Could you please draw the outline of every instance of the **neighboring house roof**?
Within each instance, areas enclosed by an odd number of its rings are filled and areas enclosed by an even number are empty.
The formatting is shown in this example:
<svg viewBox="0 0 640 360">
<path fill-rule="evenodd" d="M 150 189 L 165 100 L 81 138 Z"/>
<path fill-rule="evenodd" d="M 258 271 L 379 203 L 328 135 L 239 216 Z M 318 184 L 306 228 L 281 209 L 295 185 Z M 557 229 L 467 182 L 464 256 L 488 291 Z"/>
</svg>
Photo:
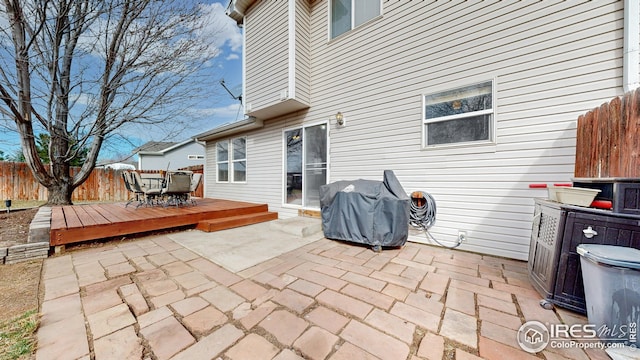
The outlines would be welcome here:
<svg viewBox="0 0 640 360">
<path fill-rule="evenodd" d="M 165 149 L 178 144 L 175 142 L 162 142 L 150 141 L 132 150 L 133 153 L 156 153 L 161 152 Z"/>
<path fill-rule="evenodd" d="M 197 140 L 193 139 L 188 139 L 182 142 L 157 142 L 153 141 L 145 143 L 139 147 L 132 150 L 133 154 L 134 153 L 145 155 L 162 155 L 165 153 L 195 141 Z"/>
</svg>

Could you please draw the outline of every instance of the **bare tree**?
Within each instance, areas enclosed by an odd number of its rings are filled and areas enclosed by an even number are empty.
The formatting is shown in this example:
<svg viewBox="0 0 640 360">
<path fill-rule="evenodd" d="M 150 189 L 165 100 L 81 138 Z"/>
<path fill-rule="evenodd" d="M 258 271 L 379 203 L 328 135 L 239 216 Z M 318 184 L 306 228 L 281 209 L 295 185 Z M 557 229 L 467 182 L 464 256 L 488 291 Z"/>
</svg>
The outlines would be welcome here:
<svg viewBox="0 0 640 360">
<path fill-rule="evenodd" d="M 0 9 L 0 117 L 9 118 L 19 134 L 25 159 L 38 182 L 49 190 L 48 204 L 70 204 L 73 190 L 85 181 L 95 166 L 98 155 L 106 139 L 124 129 L 134 127 L 154 132 L 153 126 L 181 129 L 180 114 L 197 99 L 206 78 L 199 73 L 208 60 L 216 56 L 215 49 L 203 39 L 201 32 L 205 25 L 199 6 L 190 1 L 134 0 L 3 0 Z M 39 132 L 50 135 L 49 156 L 50 164 L 45 166 L 38 155 L 35 141 Z M 78 172 L 72 173 L 70 163 L 77 155 L 77 148 L 88 148 L 86 160 Z"/>
</svg>

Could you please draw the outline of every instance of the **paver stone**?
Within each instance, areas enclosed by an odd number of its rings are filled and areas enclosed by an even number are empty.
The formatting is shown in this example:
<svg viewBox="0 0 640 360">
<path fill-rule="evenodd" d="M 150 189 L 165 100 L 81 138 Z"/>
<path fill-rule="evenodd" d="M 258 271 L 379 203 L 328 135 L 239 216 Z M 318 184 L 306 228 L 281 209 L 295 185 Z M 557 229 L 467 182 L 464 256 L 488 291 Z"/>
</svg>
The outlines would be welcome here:
<svg viewBox="0 0 640 360">
<path fill-rule="evenodd" d="M 191 314 L 183 318 L 183 322 L 192 333 L 197 334 L 202 334 L 207 332 L 217 326 L 224 324 L 228 319 L 226 315 L 218 310 L 211 306 L 207 306 L 207 307 Z"/>
<path fill-rule="evenodd" d="M 106 309 L 91 315 L 88 315 L 87 317 L 94 340 L 135 323 L 136 321 L 126 304 L 122 303 L 120 305 Z"/>
<path fill-rule="evenodd" d="M 278 353 L 279 349 L 271 343 L 262 337 L 256 334 L 249 334 L 226 352 L 226 356 L 233 360 L 244 360 L 248 359 L 255 360 L 270 360 Z"/>
<path fill-rule="evenodd" d="M 168 359 L 195 342 L 193 336 L 173 317 L 168 317 L 147 327 L 140 329 L 140 332 L 149 343 L 151 349 L 156 356 L 158 360 Z"/>
<path fill-rule="evenodd" d="M 272 313 L 263 320 L 259 325 L 272 334 L 282 343 L 286 345 L 291 345 L 307 327 L 308 323 L 302 319 L 295 316 L 287 311 L 281 310 Z"/>
<path fill-rule="evenodd" d="M 293 346 L 298 349 L 307 357 L 314 360 L 320 360 L 325 359 L 328 354 L 333 350 L 333 347 L 340 338 L 324 329 L 315 326 L 310 328 L 304 333 L 294 342 Z"/>
<path fill-rule="evenodd" d="M 222 352 L 234 343 L 244 335 L 242 331 L 230 324 L 227 324 L 201 339 L 197 342 L 172 358 L 172 360 L 205 360 L 218 359 Z"/>
<path fill-rule="evenodd" d="M 474 348 L 478 348 L 476 332 L 477 330 L 477 322 L 476 318 L 460 312 L 447 308 L 444 315 L 440 332 L 440 335 L 444 336 L 450 339 Z"/>
<path fill-rule="evenodd" d="M 105 359 L 140 359 L 142 355 L 143 349 L 140 338 L 136 334 L 133 326 L 130 326 L 94 341 L 95 358 L 98 360 Z"/>
<path fill-rule="evenodd" d="M 359 322 L 355 320 L 351 320 L 340 334 L 343 339 L 354 344 L 359 347 L 368 351 L 383 360 L 389 360 L 406 359 L 409 353 L 409 346 L 405 343 L 375 329 Z"/>
<path fill-rule="evenodd" d="M 89 349 L 85 324 L 83 315 L 79 313 L 66 319 L 44 326 L 40 327 L 37 333 L 38 345 L 36 353 L 36 360 L 54 360 L 66 358 L 75 359 L 89 354 Z M 64 338 L 66 341 L 59 341 Z"/>
</svg>

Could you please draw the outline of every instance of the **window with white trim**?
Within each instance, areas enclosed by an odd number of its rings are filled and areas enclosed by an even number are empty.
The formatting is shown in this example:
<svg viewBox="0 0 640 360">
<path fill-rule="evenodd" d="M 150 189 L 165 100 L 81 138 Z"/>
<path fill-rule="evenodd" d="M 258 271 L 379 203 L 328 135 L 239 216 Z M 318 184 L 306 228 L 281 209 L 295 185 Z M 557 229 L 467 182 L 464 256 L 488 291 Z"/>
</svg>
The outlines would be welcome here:
<svg viewBox="0 0 640 360">
<path fill-rule="evenodd" d="M 424 96 L 423 137 L 423 143 L 425 147 L 432 147 L 456 144 L 486 142 L 493 142 L 495 127 L 494 119 L 493 92 L 494 88 L 493 81 L 484 82 Z"/>
<path fill-rule="evenodd" d="M 240 137 L 232 140 L 232 178 L 232 182 L 246 182 L 246 137 Z"/>
<path fill-rule="evenodd" d="M 332 39 L 357 27 L 381 14 L 382 4 L 381 0 L 330 0 L 330 37 Z"/>
<path fill-rule="evenodd" d="M 229 141 L 225 140 L 216 143 L 216 164 L 217 182 L 229 182 Z"/>
<path fill-rule="evenodd" d="M 217 182 L 246 182 L 247 159 L 246 156 L 246 137 L 239 137 L 234 139 L 217 142 L 216 147 L 216 162 Z"/>
</svg>

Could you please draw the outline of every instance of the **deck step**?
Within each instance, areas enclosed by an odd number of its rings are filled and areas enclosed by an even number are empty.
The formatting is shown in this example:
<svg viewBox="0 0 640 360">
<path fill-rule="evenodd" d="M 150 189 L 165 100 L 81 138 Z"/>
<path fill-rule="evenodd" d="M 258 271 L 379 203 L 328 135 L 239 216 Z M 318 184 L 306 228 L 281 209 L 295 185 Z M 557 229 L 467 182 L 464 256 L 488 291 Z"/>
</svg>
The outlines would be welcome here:
<svg viewBox="0 0 640 360">
<path fill-rule="evenodd" d="M 248 225 L 259 223 L 278 219 L 278 212 L 268 212 L 266 211 L 257 213 L 240 215 L 233 216 L 215 219 L 205 220 L 198 222 L 196 229 L 206 232 L 210 232 L 228 229 Z"/>
</svg>

